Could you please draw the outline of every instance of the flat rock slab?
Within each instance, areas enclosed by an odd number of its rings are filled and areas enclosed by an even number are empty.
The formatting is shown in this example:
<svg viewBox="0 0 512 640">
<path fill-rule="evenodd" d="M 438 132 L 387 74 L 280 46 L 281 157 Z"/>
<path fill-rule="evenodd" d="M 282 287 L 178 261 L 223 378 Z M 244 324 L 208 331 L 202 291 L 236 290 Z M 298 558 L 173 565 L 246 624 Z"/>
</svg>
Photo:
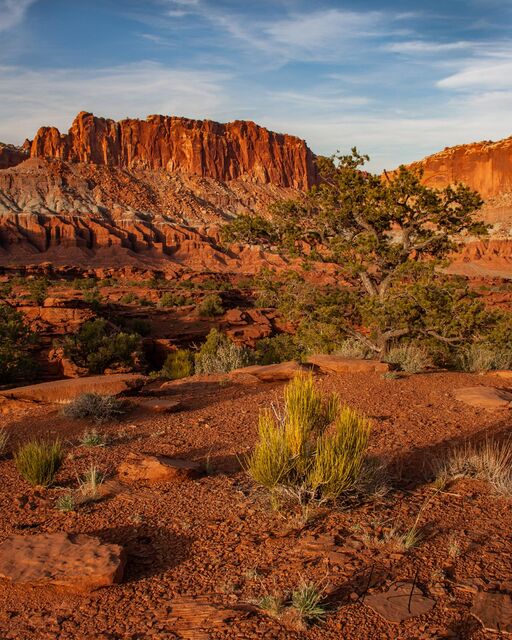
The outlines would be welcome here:
<svg viewBox="0 0 512 640">
<path fill-rule="evenodd" d="M 508 594 L 485 592 L 479 592 L 475 596 L 471 612 L 482 624 L 485 631 L 496 633 L 508 634 L 512 634 L 512 596 Z"/>
<path fill-rule="evenodd" d="M 182 404 L 180 400 L 163 398 L 150 398 L 148 399 L 141 399 L 137 404 L 141 407 L 153 413 L 169 413 L 178 411 L 182 408 Z"/>
<path fill-rule="evenodd" d="M 118 473 L 120 480 L 127 482 L 141 481 L 152 482 L 179 482 L 197 478 L 203 475 L 203 467 L 198 463 L 193 461 L 170 458 L 166 456 L 130 453 L 125 461 L 120 464 L 118 468 Z"/>
<path fill-rule="evenodd" d="M 83 393 L 97 393 L 103 395 L 117 395 L 128 390 L 141 388 L 144 382 L 144 377 L 137 374 L 112 374 L 70 379 L 48 382 L 16 388 L 0 392 L 1 395 L 7 398 L 27 401 L 53 403 L 65 403 L 71 401 Z"/>
<path fill-rule="evenodd" d="M 425 614 L 433 608 L 435 604 L 434 600 L 425 596 L 411 583 L 398 582 L 391 586 L 387 592 L 375 594 L 367 595 L 364 600 L 364 604 L 371 608 L 389 622 L 399 623 L 407 619 Z"/>
<path fill-rule="evenodd" d="M 490 410 L 502 408 L 510 407 L 512 402 L 512 392 L 506 390 L 493 387 L 478 386 L 474 387 L 461 388 L 454 390 L 453 394 L 456 399 L 469 405 Z"/>
<path fill-rule="evenodd" d="M 170 617 L 169 622 L 173 630 L 177 631 L 184 640 L 210 640 L 212 632 L 226 631 L 236 619 L 253 612 L 255 608 L 248 605 L 239 605 L 229 608 L 212 600 L 209 596 L 176 597 L 171 603 Z"/>
<path fill-rule="evenodd" d="M 228 376 L 235 379 L 240 378 L 245 381 L 249 380 L 250 375 L 256 381 L 270 382 L 290 380 L 297 375 L 306 372 L 307 368 L 295 361 L 290 361 L 269 365 L 255 365 L 234 370 Z"/>
<path fill-rule="evenodd" d="M 54 585 L 80 592 L 87 592 L 120 582 L 123 575 L 125 560 L 123 549 L 120 545 L 103 543 L 98 538 L 81 534 L 75 536 L 60 531 L 59 533 L 44 533 L 33 535 L 10 535 L 0 546 L 0 577 L 6 578 L 16 584 L 35 585 Z"/>
<path fill-rule="evenodd" d="M 384 373 L 390 371 L 390 364 L 375 360 L 353 359 L 345 358 L 335 355 L 319 354 L 308 357 L 308 362 L 316 366 L 325 371 L 340 373 L 367 373 L 371 372 Z"/>
<path fill-rule="evenodd" d="M 499 377 L 512 380 L 512 370 L 495 370 L 497 371 L 488 372 Z"/>
</svg>

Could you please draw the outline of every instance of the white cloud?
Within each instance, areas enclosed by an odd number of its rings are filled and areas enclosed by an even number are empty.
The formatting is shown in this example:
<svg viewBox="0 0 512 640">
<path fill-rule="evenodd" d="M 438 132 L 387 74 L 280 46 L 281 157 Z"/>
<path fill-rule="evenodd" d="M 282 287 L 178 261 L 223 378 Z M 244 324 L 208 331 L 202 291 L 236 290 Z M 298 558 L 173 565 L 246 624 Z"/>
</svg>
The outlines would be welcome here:
<svg viewBox="0 0 512 640">
<path fill-rule="evenodd" d="M 0 0 L 0 32 L 14 28 L 22 22 L 28 9 L 37 0 Z"/>
<path fill-rule="evenodd" d="M 472 43 L 464 41 L 460 41 L 448 43 L 443 43 L 418 40 L 412 40 L 414 41 L 395 42 L 390 44 L 385 47 L 386 50 L 397 53 L 406 54 L 421 55 L 427 53 L 444 53 L 454 51 L 467 49 L 473 46 Z"/>
<path fill-rule="evenodd" d="M 494 90 L 512 88 L 512 56 L 508 59 L 476 59 L 475 61 L 467 62 L 462 69 L 451 75 L 444 78 L 437 83 L 439 87 L 447 89 L 475 89 L 482 88 Z"/>
<path fill-rule="evenodd" d="M 54 125 L 66 131 L 77 112 L 89 110 L 99 115 L 116 119 L 127 117 L 144 117 L 153 113 L 180 115 L 196 118 L 221 117 L 226 106 L 226 92 L 223 84 L 229 79 L 227 74 L 190 70 L 174 70 L 152 61 L 101 69 L 52 69 L 33 71 L 18 67 L 0 67 L 0 84 L 2 88 L 2 99 L 0 103 L 0 141 L 19 143 L 27 137 L 32 137 L 40 125 Z"/>
</svg>

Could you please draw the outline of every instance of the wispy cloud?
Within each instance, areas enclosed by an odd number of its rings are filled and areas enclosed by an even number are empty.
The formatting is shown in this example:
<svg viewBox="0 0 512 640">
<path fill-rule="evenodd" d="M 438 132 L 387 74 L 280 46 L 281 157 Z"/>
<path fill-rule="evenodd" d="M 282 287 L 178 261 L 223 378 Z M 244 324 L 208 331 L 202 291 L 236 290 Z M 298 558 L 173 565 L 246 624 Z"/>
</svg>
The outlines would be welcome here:
<svg viewBox="0 0 512 640">
<path fill-rule="evenodd" d="M 0 81 L 3 95 L 0 104 L 0 140 L 20 143 L 26 136 L 32 136 L 41 124 L 52 124 L 66 130 L 73 118 L 80 110 L 90 110 L 100 115 L 117 119 L 128 117 L 144 117 L 151 113 L 173 114 L 199 118 L 222 118 L 226 104 L 226 91 L 223 85 L 229 78 L 226 74 L 183 69 L 179 70 L 170 69 L 159 63 L 142 62 L 101 69 L 50 69 L 33 71 L 17 67 L 0 67 Z"/>
<path fill-rule="evenodd" d="M 29 7 L 37 1 L 35 0 L 0 0 L 0 32 L 6 31 L 17 26 L 22 22 Z"/>
<path fill-rule="evenodd" d="M 438 54 L 443 55 L 447 52 L 467 50 L 475 45 L 468 41 L 462 41 L 443 43 L 431 41 L 417 40 L 412 41 L 394 42 L 385 46 L 386 50 L 396 53 L 417 55 L 432 54 Z"/>
</svg>

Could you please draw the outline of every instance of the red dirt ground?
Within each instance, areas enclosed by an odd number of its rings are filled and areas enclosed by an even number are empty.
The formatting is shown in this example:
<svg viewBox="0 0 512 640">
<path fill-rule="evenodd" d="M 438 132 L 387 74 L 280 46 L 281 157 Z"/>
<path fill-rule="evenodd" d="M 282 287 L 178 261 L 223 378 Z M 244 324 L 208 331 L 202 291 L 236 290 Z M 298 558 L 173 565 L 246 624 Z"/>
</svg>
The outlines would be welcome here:
<svg viewBox="0 0 512 640">
<path fill-rule="evenodd" d="M 307 519 L 294 507 L 273 512 L 267 496 L 242 470 L 239 461 L 255 442 L 258 410 L 282 398 L 283 383 L 244 386 L 212 377 L 174 382 L 165 393 L 184 400 L 181 413 L 153 415 L 138 407 L 123 420 L 100 428 L 111 440 L 106 448 L 80 448 L 78 438 L 90 425 L 84 421 L 69 422 L 52 406 L 29 407 L 0 417 L 10 434 L 9 453 L 29 437 L 50 434 L 64 439 L 69 453 L 54 488 L 33 491 L 18 475 L 10 453 L 0 463 L 0 543 L 9 534 L 64 531 L 97 535 L 105 541 L 123 544 L 129 555 L 124 583 L 83 596 L 41 588 L 21 588 L 0 580 L 0 636 L 3 640 L 78 639 L 125 640 L 170 638 L 336 640 L 456 638 L 478 640 L 488 637 L 469 610 L 476 590 L 512 593 L 512 498 L 495 495 L 490 486 L 480 481 L 462 480 L 438 493 L 431 484 L 430 462 L 446 453 L 447 446 L 511 429 L 511 412 L 507 409 L 491 412 L 461 404 L 450 395 L 454 388 L 479 385 L 506 386 L 507 381 L 491 376 L 434 372 L 398 380 L 381 378 L 378 374 L 334 374 L 317 378 L 322 389 L 339 391 L 341 398 L 370 416 L 374 423 L 370 453 L 391 462 L 391 492 L 358 505 L 311 510 Z M 207 463 L 209 475 L 179 484 L 129 485 L 69 514 L 55 509 L 56 498 L 77 485 L 77 476 L 93 462 L 110 475 L 130 451 L 163 454 Z M 270 617 L 254 605 L 266 593 L 290 594 L 304 580 L 313 581 L 324 588 L 329 610 L 324 622 L 300 630 L 292 621 Z M 370 580 L 372 592 L 382 592 L 395 581 L 412 580 L 416 574 L 418 587 L 437 601 L 431 612 L 398 624 L 389 623 L 360 601 Z M 394 526 L 408 529 L 422 510 L 419 519 L 425 537 L 418 546 L 405 553 L 372 542 L 372 537 Z M 332 536 L 344 561 L 305 549 L 312 536 Z M 455 540 L 461 553 L 449 555 Z M 178 618 L 179 611 L 190 611 L 190 617 Z"/>
</svg>

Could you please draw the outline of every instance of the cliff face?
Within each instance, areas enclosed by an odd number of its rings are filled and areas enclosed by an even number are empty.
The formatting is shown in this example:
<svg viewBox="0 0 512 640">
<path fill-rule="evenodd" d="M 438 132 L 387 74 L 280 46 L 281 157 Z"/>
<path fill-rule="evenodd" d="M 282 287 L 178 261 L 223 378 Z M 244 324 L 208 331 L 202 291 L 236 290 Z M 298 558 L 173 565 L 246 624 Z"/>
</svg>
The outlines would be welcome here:
<svg viewBox="0 0 512 640">
<path fill-rule="evenodd" d="M 496 142 L 482 142 L 452 147 L 428 157 L 412 165 L 422 167 L 424 171 L 424 182 L 430 186 L 440 188 L 456 182 L 463 182 L 480 193 L 485 200 L 512 191 L 512 137 Z"/>
<path fill-rule="evenodd" d="M 163 169 L 170 173 L 182 173 L 212 178 L 224 182 L 237 179 L 260 184 L 270 184 L 304 190 L 313 185 L 317 180 L 314 156 L 304 141 L 296 137 L 271 132 L 251 122 L 235 121 L 227 124 L 158 115 L 150 116 L 145 120 L 127 119 L 117 122 L 81 112 L 75 119 L 68 133 L 63 135 L 54 127 L 42 127 L 33 140 L 30 152 L 32 157 L 55 158 L 74 163 L 90 163 L 130 169 Z"/>
<path fill-rule="evenodd" d="M 4 169 L 16 166 L 17 165 L 26 160 L 29 156 L 28 152 L 23 148 L 17 147 L 12 145 L 0 143 L 0 169 Z"/>
</svg>

